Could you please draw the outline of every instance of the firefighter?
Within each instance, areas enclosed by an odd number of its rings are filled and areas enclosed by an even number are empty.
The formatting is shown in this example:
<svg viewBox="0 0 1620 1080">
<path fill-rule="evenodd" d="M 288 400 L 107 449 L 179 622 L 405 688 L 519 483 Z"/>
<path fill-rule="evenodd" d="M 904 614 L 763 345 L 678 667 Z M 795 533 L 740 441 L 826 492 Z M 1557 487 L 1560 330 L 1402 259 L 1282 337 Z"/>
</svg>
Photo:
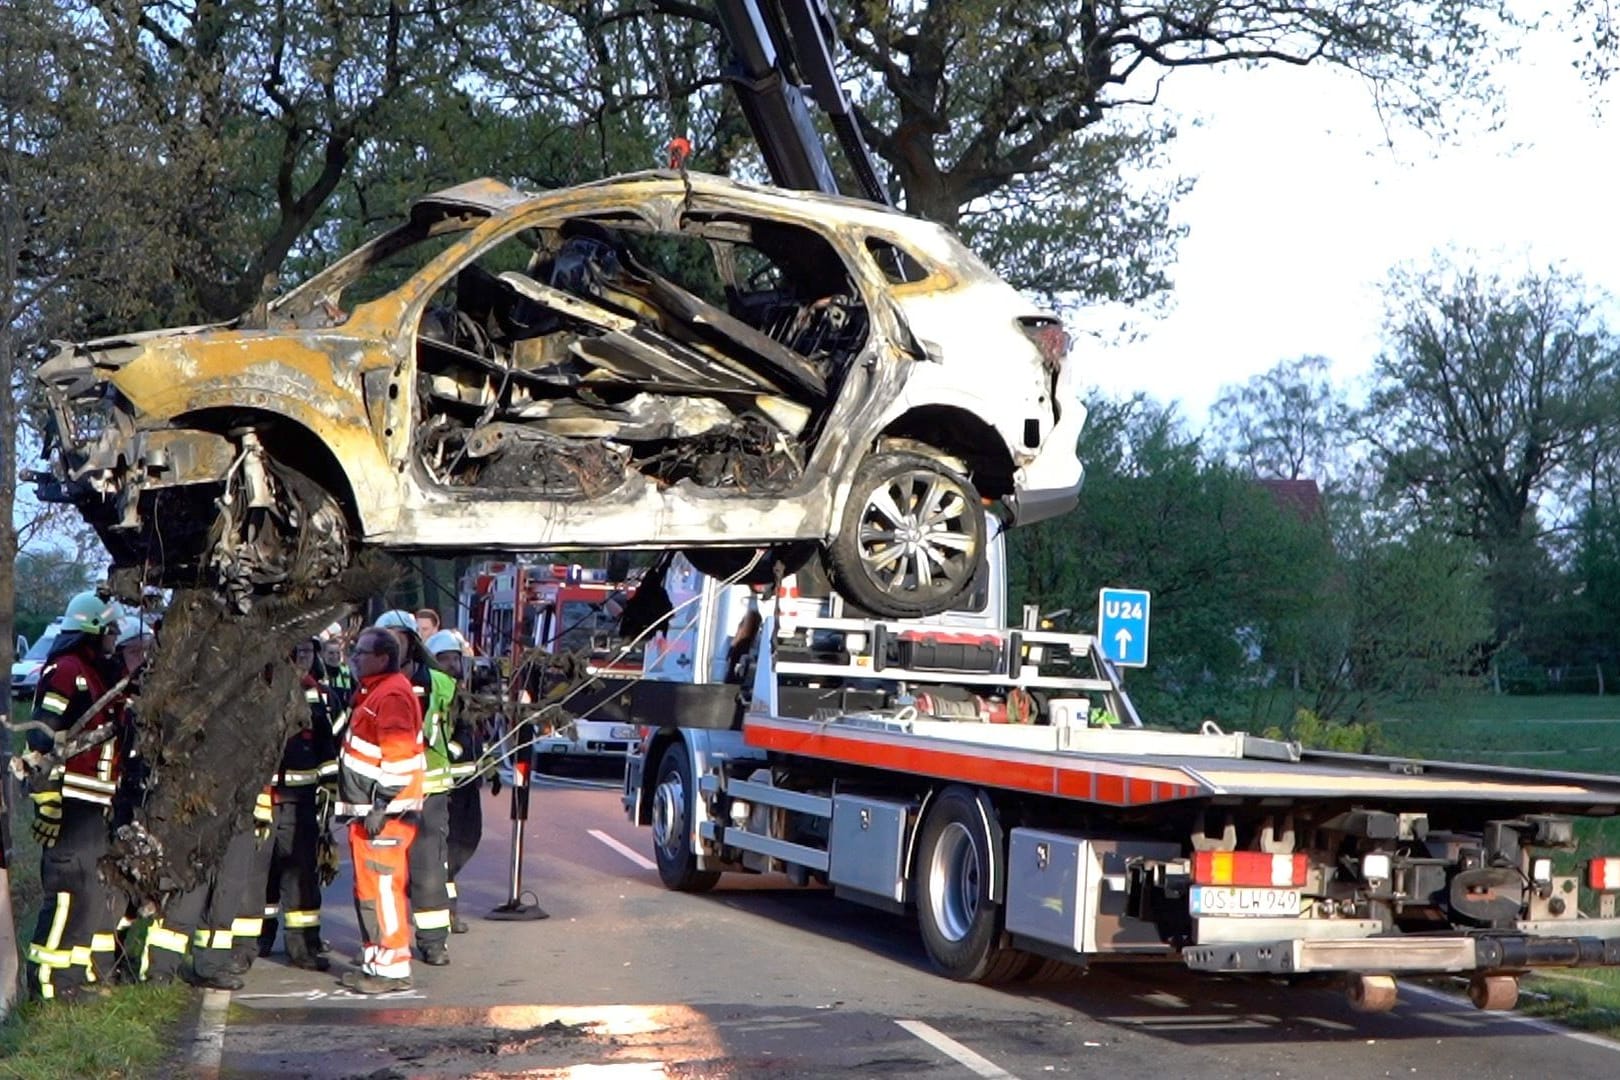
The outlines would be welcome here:
<svg viewBox="0 0 1620 1080">
<path fill-rule="evenodd" d="M 341 623 L 332 623 L 319 635 L 321 664 L 324 671 L 323 683 L 334 699 L 333 703 L 340 711 L 332 716 L 334 731 L 341 728 L 342 710 L 346 710 L 355 688 L 353 677 L 345 653 L 345 636 Z"/>
<path fill-rule="evenodd" d="M 400 672 L 401 650 L 397 637 L 374 626 L 361 632 L 353 652 L 353 668 L 359 684 L 339 752 L 337 815 L 349 823 L 356 909 L 364 945 L 360 970 L 346 973 L 341 984 L 361 994 L 376 994 L 411 988 L 411 934 L 405 916 L 409 857 L 422 807 L 425 764 L 421 717 L 409 679 Z"/>
<path fill-rule="evenodd" d="M 425 646 L 441 669 L 456 681 L 457 692 L 452 706 L 451 777 L 453 786 L 449 794 L 447 846 L 447 890 L 450 900 L 452 934 L 468 933 L 469 925 L 459 916 L 456 877 L 475 852 L 482 834 L 482 806 L 477 763 L 483 749 L 478 733 L 466 720 L 459 690 L 466 685 L 465 658 L 471 647 L 453 631 L 441 630 L 427 639 Z"/>
<path fill-rule="evenodd" d="M 117 926 L 125 906 L 124 897 L 105 883 L 96 864 L 110 846 L 109 817 L 120 774 L 122 739 L 114 736 L 70 758 L 50 773 L 44 789 L 32 794 L 35 807 L 34 835 L 41 845 L 41 884 L 45 898 L 26 957 L 28 988 L 43 999 L 71 999 L 98 991 L 114 973 Z M 59 734 L 81 724 L 80 737 L 124 724 L 121 703 L 107 696 L 119 677 L 110 654 L 116 643 L 117 607 L 91 591 L 73 596 L 63 613 L 62 627 L 42 670 L 34 702 L 34 718 Z M 44 752 L 52 750 L 52 737 L 36 730 L 29 733 L 30 748 Z"/>
<path fill-rule="evenodd" d="M 321 782 L 335 776 L 337 751 L 332 725 L 331 697 L 318 680 L 317 641 L 311 639 L 296 646 L 292 659 L 302 674 L 302 689 L 309 712 L 287 741 L 271 787 L 274 821 L 268 880 L 263 891 L 264 925 L 258 937 L 258 955 L 267 957 L 273 949 L 278 921 L 284 928 L 285 947 L 291 966 L 324 972 L 331 965 L 321 953 L 320 919 L 321 897 L 317 866 L 318 845 L 321 833 L 319 794 Z"/>
<path fill-rule="evenodd" d="M 451 789 L 452 739 L 450 710 L 455 690 L 455 680 L 437 668 L 416 631 L 415 615 L 399 608 L 379 617 L 377 627 L 391 631 L 401 644 L 403 673 L 408 677 L 422 711 L 426 767 L 424 782 L 425 801 L 420 829 L 411 850 L 409 890 L 417 947 L 423 962 L 435 967 L 449 964 L 448 939 L 452 922 L 448 879 L 449 793 Z"/>
</svg>

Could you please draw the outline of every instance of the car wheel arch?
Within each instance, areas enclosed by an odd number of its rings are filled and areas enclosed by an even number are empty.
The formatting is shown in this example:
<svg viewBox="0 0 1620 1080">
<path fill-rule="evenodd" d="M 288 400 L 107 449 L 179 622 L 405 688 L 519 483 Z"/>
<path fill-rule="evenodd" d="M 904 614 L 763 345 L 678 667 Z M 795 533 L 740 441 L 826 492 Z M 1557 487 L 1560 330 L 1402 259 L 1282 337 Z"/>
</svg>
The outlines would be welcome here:
<svg viewBox="0 0 1620 1080">
<path fill-rule="evenodd" d="M 355 474 L 365 469 L 365 463 L 358 463 L 354 469 L 345 465 L 326 440 L 304 420 L 288 412 L 256 408 L 213 408 L 193 411 L 176 417 L 175 426 L 196 428 L 228 437 L 248 427 L 256 432 L 272 459 L 291 466 L 320 485 L 344 507 L 353 535 L 362 538 L 378 531 L 376 518 L 358 496 L 359 487 Z"/>
</svg>

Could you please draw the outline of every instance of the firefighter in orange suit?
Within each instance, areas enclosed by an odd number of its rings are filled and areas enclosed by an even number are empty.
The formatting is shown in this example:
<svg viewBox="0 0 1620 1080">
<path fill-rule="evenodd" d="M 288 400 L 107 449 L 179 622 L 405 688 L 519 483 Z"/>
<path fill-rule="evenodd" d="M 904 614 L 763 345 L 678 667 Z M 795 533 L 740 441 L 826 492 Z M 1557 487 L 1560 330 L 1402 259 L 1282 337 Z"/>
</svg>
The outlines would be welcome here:
<svg viewBox="0 0 1620 1080">
<path fill-rule="evenodd" d="M 44 900 L 26 957 L 28 988 L 43 999 L 71 999 L 103 987 L 114 971 L 117 926 L 127 901 L 104 882 L 97 864 L 110 845 L 109 818 L 120 775 L 123 740 L 114 736 L 73 756 L 51 773 L 43 789 L 32 793 L 36 814 L 33 833 L 42 845 L 41 881 Z M 59 734 L 80 725 L 79 736 L 91 736 L 123 725 L 123 702 L 106 696 L 118 679 L 110 654 L 118 631 L 118 609 L 92 591 L 73 596 L 65 611 L 60 632 L 41 671 L 33 717 Z M 31 730 L 28 741 L 35 750 L 51 750 L 51 737 Z"/>
<path fill-rule="evenodd" d="M 406 903 L 409 850 L 417 832 L 424 800 L 425 760 L 421 710 L 409 679 L 400 672 L 401 649 L 396 637 L 385 630 L 370 626 L 359 634 L 351 659 L 358 685 L 340 747 L 336 817 L 348 820 L 356 907 L 363 943 L 361 968 L 344 974 L 342 985 L 363 995 L 410 989 L 412 925 Z"/>
</svg>

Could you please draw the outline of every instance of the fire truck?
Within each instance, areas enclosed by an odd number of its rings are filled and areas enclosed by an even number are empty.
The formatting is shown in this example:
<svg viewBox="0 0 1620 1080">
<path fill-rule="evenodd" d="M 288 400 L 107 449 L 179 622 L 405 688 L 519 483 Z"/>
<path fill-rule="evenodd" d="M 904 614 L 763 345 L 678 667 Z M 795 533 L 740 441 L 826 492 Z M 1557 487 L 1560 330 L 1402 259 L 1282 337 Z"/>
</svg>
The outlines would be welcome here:
<svg viewBox="0 0 1620 1080">
<path fill-rule="evenodd" d="M 914 913 L 931 964 L 951 978 L 992 983 L 1061 976 L 1097 962 L 1157 960 L 1211 973 L 1343 978 L 1354 1009 L 1382 1012 L 1397 1002 L 1397 976 L 1436 972 L 1468 976 L 1471 1000 L 1482 1009 L 1512 1008 L 1521 974 L 1534 968 L 1620 965 L 1620 858 L 1579 851 L 1577 821 L 1620 812 L 1620 778 L 1318 751 L 1209 724 L 1192 733 L 1143 726 L 1115 669 L 1091 636 L 1046 630 L 1035 611 L 1004 625 L 1000 547 L 993 545 L 978 608 L 923 622 L 888 622 L 841 610 L 841 600 L 765 596 L 677 572 L 671 599 L 685 598 L 657 655 L 688 660 L 654 670 L 633 696 L 632 715 L 643 735 L 628 761 L 622 801 L 632 822 L 649 827 L 659 875 L 670 890 L 704 892 L 730 873 L 774 873 L 883 910 Z M 757 619 L 747 664 L 737 664 L 738 645 Z"/>
<path fill-rule="evenodd" d="M 637 736 L 620 700 L 627 680 L 640 675 L 643 662 L 641 648 L 621 648 L 617 628 L 621 610 L 635 583 L 609 580 L 608 570 L 563 563 L 485 562 L 463 578 L 461 611 L 466 612 L 465 632 L 478 650 L 501 659 L 515 699 L 533 698 L 538 672 L 526 659 L 537 653 L 549 656 L 573 654 L 583 659 L 589 682 L 585 691 L 570 697 L 567 720 L 536 739 L 534 765 L 542 771 L 562 760 L 623 758 Z"/>
</svg>

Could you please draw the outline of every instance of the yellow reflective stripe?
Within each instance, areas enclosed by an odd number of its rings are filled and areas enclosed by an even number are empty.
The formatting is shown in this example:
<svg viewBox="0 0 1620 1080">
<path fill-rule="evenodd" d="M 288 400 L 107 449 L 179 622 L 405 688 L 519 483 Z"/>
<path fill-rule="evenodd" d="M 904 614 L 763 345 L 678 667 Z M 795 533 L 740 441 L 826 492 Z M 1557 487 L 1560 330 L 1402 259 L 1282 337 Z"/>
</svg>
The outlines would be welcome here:
<svg viewBox="0 0 1620 1080">
<path fill-rule="evenodd" d="M 458 898 L 458 892 L 456 884 L 453 880 L 447 882 L 447 894 L 452 901 Z"/>
<path fill-rule="evenodd" d="M 146 948 L 157 948 L 179 954 L 185 954 L 189 943 L 185 934 L 171 929 L 159 923 L 154 923 L 148 930 L 146 940 Z"/>
<path fill-rule="evenodd" d="M 72 965 L 90 968 L 92 961 L 92 949 L 88 946 L 73 946 L 70 951 Z"/>
<path fill-rule="evenodd" d="M 110 739 L 104 743 L 98 760 L 97 771 L 98 778 L 103 781 L 111 781 L 116 752 L 116 743 Z"/>
<path fill-rule="evenodd" d="M 61 940 L 69 914 L 72 901 L 72 894 L 68 892 L 56 892 L 56 904 L 51 928 L 44 944 L 46 948 L 53 950 L 60 948 Z"/>
<path fill-rule="evenodd" d="M 288 929 L 306 929 L 320 926 L 320 915 L 319 910 L 304 910 L 302 911 L 285 911 L 284 916 L 285 924 Z"/>
<path fill-rule="evenodd" d="M 110 952 L 116 950 L 116 936 L 111 933 L 93 933 L 89 950 L 93 952 Z"/>
<path fill-rule="evenodd" d="M 77 690 L 82 691 L 89 691 L 89 686 L 88 681 L 82 676 L 75 676 L 75 685 Z"/>
<path fill-rule="evenodd" d="M 314 688 L 306 688 L 305 693 L 305 701 L 311 703 L 316 703 L 320 701 L 321 696 L 319 690 Z"/>
<path fill-rule="evenodd" d="M 263 927 L 263 917 L 239 917 L 233 920 L 230 931 L 233 936 L 247 938 L 257 938 Z"/>
<path fill-rule="evenodd" d="M 277 919 L 281 913 L 281 909 L 279 904 L 266 904 L 263 910 L 263 917 L 267 920 Z"/>
<path fill-rule="evenodd" d="M 55 692 L 48 692 L 42 696 L 41 709 L 59 715 L 64 714 L 69 704 L 69 700 L 62 695 Z"/>
<path fill-rule="evenodd" d="M 74 772 L 65 772 L 62 779 L 65 787 L 78 787 L 92 791 L 111 793 L 116 792 L 116 784 L 110 780 L 105 780 Z"/>
<path fill-rule="evenodd" d="M 221 950 L 231 949 L 233 942 L 233 935 L 231 930 L 218 930 L 198 929 L 193 936 L 193 945 L 198 948 Z"/>
<path fill-rule="evenodd" d="M 71 955 L 68 950 L 49 949 L 42 945 L 34 943 L 30 943 L 27 953 L 27 961 L 37 966 L 57 968 L 66 968 L 72 965 Z"/>
<path fill-rule="evenodd" d="M 336 760 L 331 760 L 321 764 L 318 770 L 319 775 L 322 779 L 337 775 L 338 770 L 338 764 Z"/>
<path fill-rule="evenodd" d="M 418 930 L 428 930 L 449 928 L 451 921 L 450 912 L 446 909 L 427 911 L 413 911 L 412 919 Z"/>
<path fill-rule="evenodd" d="M 278 780 L 278 786 L 286 787 L 297 786 L 305 786 L 319 782 L 320 774 L 317 770 L 289 770 L 280 774 Z"/>
<path fill-rule="evenodd" d="M 52 803 L 36 805 L 35 810 L 37 817 L 53 821 L 59 821 L 63 814 L 59 794 L 57 801 Z"/>
</svg>

